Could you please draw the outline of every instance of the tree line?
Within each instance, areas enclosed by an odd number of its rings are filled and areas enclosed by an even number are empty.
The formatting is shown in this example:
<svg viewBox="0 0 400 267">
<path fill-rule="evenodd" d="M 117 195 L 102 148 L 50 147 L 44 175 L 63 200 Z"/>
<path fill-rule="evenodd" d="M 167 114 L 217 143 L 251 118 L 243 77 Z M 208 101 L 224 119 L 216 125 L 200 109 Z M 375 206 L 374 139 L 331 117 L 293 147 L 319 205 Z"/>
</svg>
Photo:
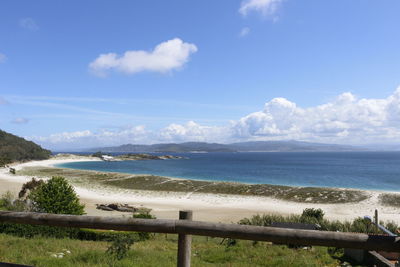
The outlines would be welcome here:
<svg viewBox="0 0 400 267">
<path fill-rule="evenodd" d="M 17 161 L 40 160 L 49 158 L 51 154 L 51 151 L 44 149 L 40 146 L 34 143 L 35 142 L 28 141 L 23 138 L 14 135 L 1 130 L 0 131 L 0 167 L 13 162 Z"/>
</svg>

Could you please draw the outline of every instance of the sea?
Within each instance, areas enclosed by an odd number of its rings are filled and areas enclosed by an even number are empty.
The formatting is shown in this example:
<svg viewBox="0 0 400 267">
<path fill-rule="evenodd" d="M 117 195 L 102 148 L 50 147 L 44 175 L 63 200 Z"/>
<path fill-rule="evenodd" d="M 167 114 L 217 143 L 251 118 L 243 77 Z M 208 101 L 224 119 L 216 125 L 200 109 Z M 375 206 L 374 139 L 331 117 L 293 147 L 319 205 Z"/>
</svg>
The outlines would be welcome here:
<svg viewBox="0 0 400 267">
<path fill-rule="evenodd" d="M 240 152 L 236 153 L 214 152 L 212 153 L 167 153 L 169 154 L 183 157 L 183 159 L 127 161 L 95 161 L 67 163 L 56 165 L 59 167 L 86 170 L 92 170 L 106 172 L 117 172 L 135 174 L 147 174 L 197 180 L 235 182 L 254 184 L 266 184 L 296 186 L 350 188 L 372 190 L 400 191 L 400 152 Z M 161 155 L 159 152 L 150 154 Z"/>
</svg>

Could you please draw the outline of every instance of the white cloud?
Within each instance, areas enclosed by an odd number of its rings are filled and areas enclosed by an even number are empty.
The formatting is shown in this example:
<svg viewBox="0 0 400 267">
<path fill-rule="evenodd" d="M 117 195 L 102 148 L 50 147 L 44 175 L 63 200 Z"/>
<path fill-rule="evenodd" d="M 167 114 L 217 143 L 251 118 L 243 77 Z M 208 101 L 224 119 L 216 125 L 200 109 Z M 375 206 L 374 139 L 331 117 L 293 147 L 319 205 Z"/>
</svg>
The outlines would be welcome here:
<svg viewBox="0 0 400 267">
<path fill-rule="evenodd" d="M 139 125 L 113 131 L 107 130 L 102 130 L 95 132 L 88 130 L 69 132 L 56 133 L 45 137 L 39 136 L 27 137 L 29 139 L 39 143 L 46 147 L 53 149 L 62 149 L 69 150 L 93 147 L 113 145 L 118 145 L 128 143 L 147 143 L 151 138 L 151 133 L 146 130 L 144 126 Z"/>
<path fill-rule="evenodd" d="M 248 35 L 250 32 L 250 28 L 248 27 L 243 27 L 240 32 L 239 35 L 240 37 L 244 37 Z"/>
<path fill-rule="evenodd" d="M 0 53 L 0 63 L 4 63 L 7 59 L 6 55 L 2 53 Z"/>
<path fill-rule="evenodd" d="M 332 102 L 317 106 L 308 108 L 303 108 L 299 107 L 294 103 L 282 98 L 276 98 L 266 103 L 264 110 L 250 114 L 235 122 L 232 128 L 235 133 L 235 137 L 242 139 L 267 139 L 271 140 L 288 139 L 296 139 L 325 142 L 348 143 L 389 142 L 400 142 L 400 86 L 391 96 L 385 99 L 358 99 L 350 93 L 345 93 L 340 95 Z"/>
<path fill-rule="evenodd" d="M 355 144 L 380 143 L 393 143 L 400 142 L 400 86 L 393 94 L 386 98 L 376 99 L 358 98 L 350 93 L 344 93 L 327 103 L 313 107 L 303 108 L 284 98 L 275 98 L 267 102 L 262 110 L 251 113 L 224 126 L 213 126 L 201 125 L 192 121 L 182 124 L 172 123 L 164 128 L 157 130 L 146 130 L 144 126 L 136 126 L 112 131 L 105 130 L 94 133 L 89 131 L 56 134 L 48 137 L 33 137 L 32 140 L 39 142 L 47 147 L 61 146 L 66 144 L 81 147 L 116 145 L 127 143 L 141 143 L 145 144 L 154 143 L 195 141 L 216 142 L 223 143 L 241 141 L 268 140 L 298 140 L 328 143 Z"/>
<path fill-rule="evenodd" d="M 0 97 L 0 105 L 6 105 L 10 103 L 5 99 L 2 97 Z"/>
<path fill-rule="evenodd" d="M 243 16 L 247 16 L 248 14 L 249 13 L 253 11 L 261 13 L 264 17 L 268 17 L 274 19 L 276 19 L 276 13 L 280 5 L 283 0 L 244 0 L 241 4 L 239 11 Z"/>
<path fill-rule="evenodd" d="M 122 55 L 118 55 L 115 53 L 102 54 L 89 64 L 90 71 L 97 75 L 104 76 L 110 69 L 128 74 L 134 74 L 139 72 L 148 71 L 159 72 L 164 73 L 181 67 L 188 61 L 191 54 L 197 51 L 196 45 L 183 42 L 179 37 L 159 44 L 151 51 L 135 50 L 127 51 Z"/>
<path fill-rule="evenodd" d="M 156 134 L 156 140 L 159 140 L 159 142 L 175 142 L 198 141 L 202 141 L 206 142 L 210 140 L 223 142 L 226 136 L 225 127 L 207 126 L 203 126 L 198 124 L 193 121 L 190 121 L 183 125 L 173 123 L 162 129 Z"/>
<path fill-rule="evenodd" d="M 27 17 L 28 18 L 23 18 L 19 20 L 19 25 L 23 28 L 31 31 L 35 31 L 39 30 L 39 27 L 35 21 L 31 18 Z"/>
<path fill-rule="evenodd" d="M 10 122 L 12 123 L 17 124 L 25 124 L 29 122 L 29 119 L 21 117 L 19 117 L 14 119 Z"/>
</svg>

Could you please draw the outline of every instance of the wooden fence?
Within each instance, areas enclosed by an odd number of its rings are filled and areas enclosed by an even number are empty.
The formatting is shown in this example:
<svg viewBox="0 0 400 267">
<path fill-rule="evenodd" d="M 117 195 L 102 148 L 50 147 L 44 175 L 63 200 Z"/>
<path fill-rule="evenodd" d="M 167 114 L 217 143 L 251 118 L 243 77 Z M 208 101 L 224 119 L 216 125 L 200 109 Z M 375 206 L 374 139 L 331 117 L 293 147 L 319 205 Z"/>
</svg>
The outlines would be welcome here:
<svg viewBox="0 0 400 267">
<path fill-rule="evenodd" d="M 400 252 L 400 237 L 394 236 L 371 235 L 358 233 L 349 233 L 325 231 L 289 229 L 285 228 L 267 227 L 192 221 L 192 211 L 180 211 L 180 220 L 149 219 L 91 216 L 63 215 L 41 213 L 23 212 L 0 211 L 0 222 L 67 227 L 116 230 L 142 232 L 163 233 L 173 233 L 179 235 L 178 242 L 178 254 L 177 266 L 190 266 L 191 239 L 191 235 L 262 241 L 266 241 L 283 244 L 325 246 L 334 247 L 359 249 L 371 251 L 377 251 Z"/>
</svg>

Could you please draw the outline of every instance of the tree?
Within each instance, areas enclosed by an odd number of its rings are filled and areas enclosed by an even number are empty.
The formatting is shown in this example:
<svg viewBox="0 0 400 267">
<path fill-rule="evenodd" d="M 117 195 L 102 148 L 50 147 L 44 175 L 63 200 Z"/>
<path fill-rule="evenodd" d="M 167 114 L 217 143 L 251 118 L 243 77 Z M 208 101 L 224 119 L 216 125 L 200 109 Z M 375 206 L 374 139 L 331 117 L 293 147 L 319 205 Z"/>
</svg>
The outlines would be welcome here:
<svg viewBox="0 0 400 267">
<path fill-rule="evenodd" d="M 63 214 L 82 215 L 84 212 L 84 205 L 80 204 L 79 199 L 75 191 L 72 186 L 68 184 L 67 180 L 63 177 L 59 176 L 53 176 L 52 178 L 42 185 L 40 186 L 30 194 L 30 198 L 32 201 L 33 210 L 39 212 L 51 213 L 58 214 Z"/>
</svg>

